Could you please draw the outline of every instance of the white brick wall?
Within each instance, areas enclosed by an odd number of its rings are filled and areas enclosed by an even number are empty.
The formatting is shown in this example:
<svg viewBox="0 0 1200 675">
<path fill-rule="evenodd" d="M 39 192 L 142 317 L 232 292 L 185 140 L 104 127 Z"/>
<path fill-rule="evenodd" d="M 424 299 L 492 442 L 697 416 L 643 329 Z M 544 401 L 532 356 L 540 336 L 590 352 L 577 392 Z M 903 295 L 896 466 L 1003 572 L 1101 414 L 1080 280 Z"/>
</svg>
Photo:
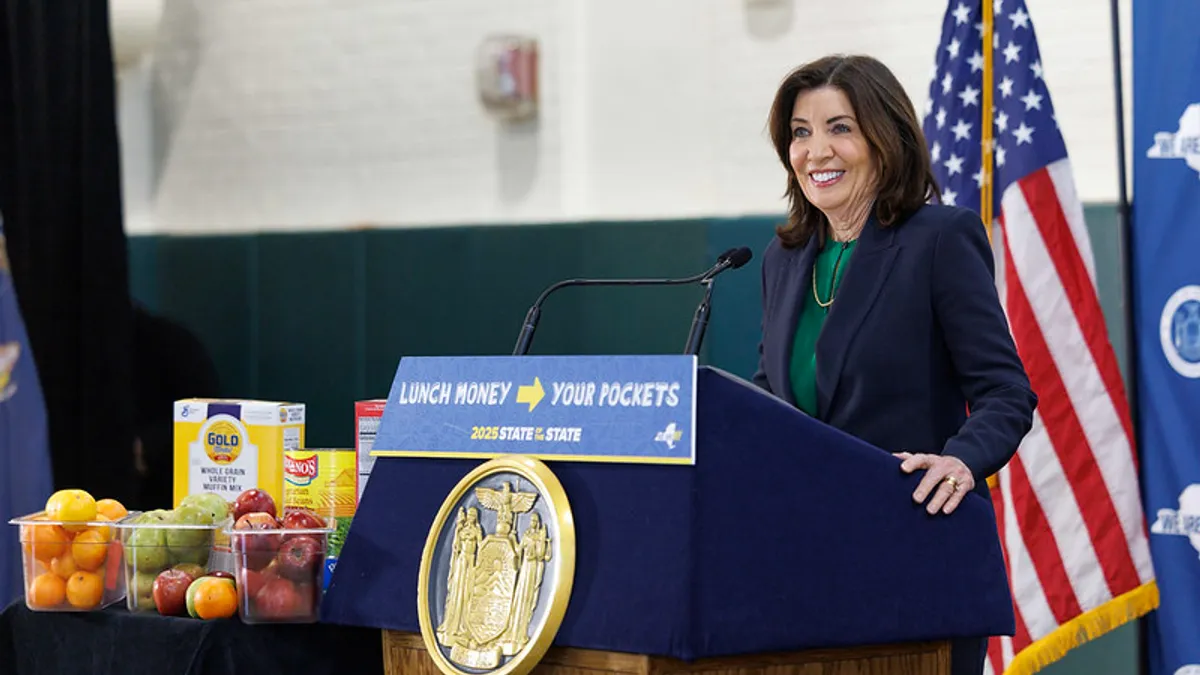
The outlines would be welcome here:
<svg viewBox="0 0 1200 675">
<path fill-rule="evenodd" d="M 132 231 L 198 232 L 542 221 L 779 212 L 783 178 L 765 135 L 766 110 L 775 86 L 788 69 L 805 60 L 834 51 L 868 51 L 891 65 L 920 108 L 945 7 L 944 0 L 843 0 L 825 4 L 791 0 L 165 0 L 159 44 L 153 54 L 153 87 L 128 87 L 153 92 L 157 131 L 129 121 L 146 109 L 145 92 L 121 97 L 127 162 L 153 162 L 149 169 L 126 168 L 126 174 L 155 176 L 150 189 L 127 189 Z M 1108 6 L 1104 0 L 1028 0 L 1051 91 L 1085 201 L 1116 199 L 1115 143 Z M 506 31 L 526 32 L 541 39 L 541 114 L 537 124 L 510 130 L 487 117 L 476 99 L 473 66 L 474 51 L 485 34 Z M 1121 0 L 1127 59 L 1130 0 Z"/>
</svg>

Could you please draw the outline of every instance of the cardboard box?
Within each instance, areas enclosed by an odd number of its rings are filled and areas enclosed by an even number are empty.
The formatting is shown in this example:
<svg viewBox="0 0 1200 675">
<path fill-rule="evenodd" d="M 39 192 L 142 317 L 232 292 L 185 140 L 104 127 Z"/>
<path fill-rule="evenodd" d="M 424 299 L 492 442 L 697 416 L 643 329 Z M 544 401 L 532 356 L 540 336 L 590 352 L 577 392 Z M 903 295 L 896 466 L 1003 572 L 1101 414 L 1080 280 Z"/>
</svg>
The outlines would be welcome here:
<svg viewBox="0 0 1200 675">
<path fill-rule="evenodd" d="M 176 402 L 174 412 L 174 507 L 188 494 L 212 492 L 231 502 L 244 490 L 258 488 L 268 492 L 278 505 L 284 504 L 284 452 L 304 447 L 305 404 L 249 400 L 185 399 Z"/>
<path fill-rule="evenodd" d="M 370 456 L 376 435 L 386 403 L 386 399 L 373 399 L 355 402 L 355 417 L 356 439 L 355 451 L 357 456 L 358 476 L 358 489 L 357 499 L 361 499 L 374 464 L 375 458 Z"/>
</svg>

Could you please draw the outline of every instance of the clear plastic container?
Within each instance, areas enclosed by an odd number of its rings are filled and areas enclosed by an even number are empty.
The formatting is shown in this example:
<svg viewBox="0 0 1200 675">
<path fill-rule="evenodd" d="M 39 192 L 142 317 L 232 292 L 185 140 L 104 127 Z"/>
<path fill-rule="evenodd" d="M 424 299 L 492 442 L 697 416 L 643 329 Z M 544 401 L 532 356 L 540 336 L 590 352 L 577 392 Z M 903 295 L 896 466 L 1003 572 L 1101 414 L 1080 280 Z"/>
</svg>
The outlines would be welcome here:
<svg viewBox="0 0 1200 675">
<path fill-rule="evenodd" d="M 324 588 L 324 569 L 329 537 L 334 528 L 304 529 L 231 529 L 227 530 L 233 555 L 235 581 L 239 603 L 239 615 L 245 623 L 312 623 L 317 621 Z"/>
<path fill-rule="evenodd" d="M 100 610 L 122 600 L 126 594 L 125 579 L 121 572 L 122 546 L 116 535 L 117 522 L 99 519 L 82 522 L 72 522 L 49 519 L 43 511 L 10 520 L 8 524 L 18 526 L 22 552 L 25 604 L 32 611 L 86 612 Z"/>
<path fill-rule="evenodd" d="M 158 611 L 153 596 L 154 583 L 159 574 L 168 569 L 176 568 L 186 570 L 195 579 L 212 570 L 211 563 L 215 536 L 229 523 L 229 518 L 213 525 L 167 522 L 164 518 L 167 511 L 132 512 L 116 524 L 117 537 L 124 550 L 123 576 L 127 590 L 126 604 L 129 610 L 135 612 Z"/>
</svg>

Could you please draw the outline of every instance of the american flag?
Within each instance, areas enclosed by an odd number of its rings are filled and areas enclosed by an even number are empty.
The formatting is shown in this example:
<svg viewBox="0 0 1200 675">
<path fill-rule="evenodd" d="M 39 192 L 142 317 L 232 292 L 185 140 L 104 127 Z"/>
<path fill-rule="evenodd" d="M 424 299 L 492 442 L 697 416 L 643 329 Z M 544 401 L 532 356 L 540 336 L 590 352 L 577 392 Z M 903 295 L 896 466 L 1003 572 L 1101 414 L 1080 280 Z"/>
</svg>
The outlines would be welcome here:
<svg viewBox="0 0 1200 675">
<path fill-rule="evenodd" d="M 1040 402 L 1031 430 L 992 491 L 1017 617 L 1015 636 L 991 639 L 986 673 L 1032 673 L 1063 656 L 1069 649 L 1152 610 L 1158 601 L 1139 492 L 1134 441 L 1127 399 L 1098 298 L 1093 253 L 1070 162 L 1047 87 L 1031 18 L 1023 0 L 993 0 L 993 14 L 993 243 L 996 259 L 996 282 L 1016 343 Z M 945 202 L 981 211 L 982 169 L 983 8 L 978 0 L 949 0 L 922 125 Z"/>
</svg>

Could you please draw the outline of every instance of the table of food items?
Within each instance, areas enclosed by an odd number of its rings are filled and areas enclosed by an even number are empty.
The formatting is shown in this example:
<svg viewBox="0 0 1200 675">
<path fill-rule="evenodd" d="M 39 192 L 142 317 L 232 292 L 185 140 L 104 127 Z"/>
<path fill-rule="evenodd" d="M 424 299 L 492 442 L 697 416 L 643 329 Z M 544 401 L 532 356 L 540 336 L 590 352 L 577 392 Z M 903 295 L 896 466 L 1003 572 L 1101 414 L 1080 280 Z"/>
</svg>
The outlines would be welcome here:
<svg viewBox="0 0 1200 675">
<path fill-rule="evenodd" d="M 66 487 L 49 495 L 42 510 L 11 520 L 21 544 L 24 583 L 23 596 L 0 617 L 0 661 L 13 649 L 13 663 L 50 663 L 55 657 L 20 652 L 35 649 L 19 633 L 37 623 L 60 620 L 41 631 L 54 633 L 69 625 L 92 631 L 114 621 L 126 622 L 112 630 L 187 635 L 187 622 L 228 622 L 244 633 L 262 624 L 290 625 L 309 649 L 321 648 L 319 623 L 321 601 L 371 468 L 370 441 L 383 406 L 381 401 L 360 402 L 355 408 L 356 442 L 354 449 L 304 448 L 304 404 L 243 400 L 186 399 L 175 403 L 174 505 L 150 511 L 129 511 L 117 500 Z M 350 637 L 341 633 L 352 628 L 330 626 L 330 640 L 367 639 L 377 663 L 381 642 L 377 630 Z M 204 672 L 194 654 L 186 659 L 187 669 L 165 670 L 147 660 L 148 672 Z M 78 672 L 136 672 L 133 664 L 117 670 L 91 662 Z M 85 623 L 62 623 L 89 616 L 96 620 Z M 183 649 L 189 641 L 179 637 L 174 646 Z M 227 663 L 212 672 L 231 672 Z M 300 645 L 288 639 L 293 655 Z M 212 638 L 211 629 L 196 634 Z"/>
</svg>

